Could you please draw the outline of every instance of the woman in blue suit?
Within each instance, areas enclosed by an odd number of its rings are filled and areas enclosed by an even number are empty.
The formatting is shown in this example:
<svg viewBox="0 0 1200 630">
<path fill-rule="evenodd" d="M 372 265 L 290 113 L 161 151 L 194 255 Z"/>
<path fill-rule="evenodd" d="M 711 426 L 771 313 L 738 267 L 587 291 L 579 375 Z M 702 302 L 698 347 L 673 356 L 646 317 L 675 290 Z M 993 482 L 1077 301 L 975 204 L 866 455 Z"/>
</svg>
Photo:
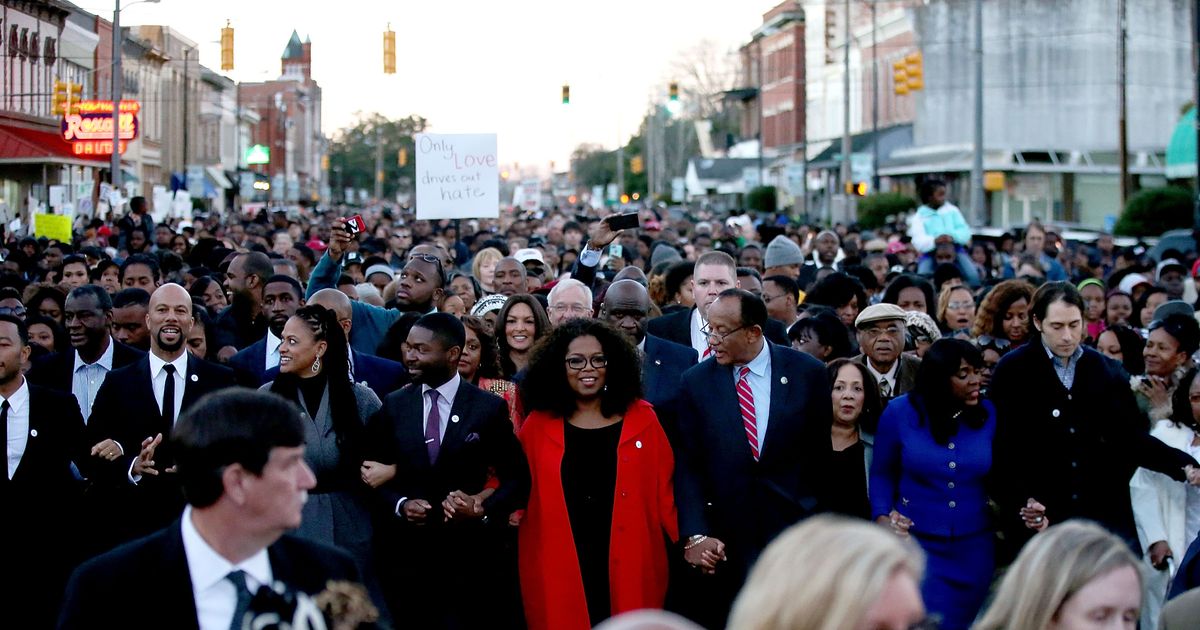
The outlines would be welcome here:
<svg viewBox="0 0 1200 630">
<path fill-rule="evenodd" d="M 957 339 L 941 339 L 926 350 L 913 391 L 890 402 L 880 418 L 870 475 L 870 497 L 873 517 L 899 535 L 913 537 L 926 552 L 928 565 L 921 593 L 930 612 L 942 615 L 944 630 L 968 629 L 985 599 L 994 569 L 994 541 L 985 482 L 991 468 L 996 419 L 993 404 L 980 396 L 982 355 L 971 343 Z"/>
</svg>

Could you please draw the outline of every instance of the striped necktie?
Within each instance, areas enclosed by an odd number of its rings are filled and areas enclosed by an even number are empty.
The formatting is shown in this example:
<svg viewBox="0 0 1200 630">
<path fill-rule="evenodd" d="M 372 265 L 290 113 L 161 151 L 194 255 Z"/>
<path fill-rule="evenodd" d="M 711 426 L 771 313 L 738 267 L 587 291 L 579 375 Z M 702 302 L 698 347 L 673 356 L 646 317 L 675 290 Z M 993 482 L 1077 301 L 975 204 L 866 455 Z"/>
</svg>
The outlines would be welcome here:
<svg viewBox="0 0 1200 630">
<path fill-rule="evenodd" d="M 743 423 L 754 459 L 758 462 L 760 455 L 760 447 L 756 419 L 756 413 L 753 394 L 748 379 L 750 371 L 748 367 L 742 366 L 739 372 L 739 378 L 736 387 Z"/>
</svg>

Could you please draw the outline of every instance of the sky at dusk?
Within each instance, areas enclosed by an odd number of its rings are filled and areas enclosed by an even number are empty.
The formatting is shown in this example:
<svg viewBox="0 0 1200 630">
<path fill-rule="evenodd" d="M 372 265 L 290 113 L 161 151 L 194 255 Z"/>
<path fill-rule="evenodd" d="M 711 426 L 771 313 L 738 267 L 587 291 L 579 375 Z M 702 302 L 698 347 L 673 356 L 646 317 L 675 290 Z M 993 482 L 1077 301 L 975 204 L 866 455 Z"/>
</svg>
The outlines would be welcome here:
<svg viewBox="0 0 1200 630">
<path fill-rule="evenodd" d="M 561 171 L 574 146 L 586 141 L 614 147 L 619 139 L 633 133 L 653 98 L 665 99 L 673 60 L 683 51 L 709 40 L 720 53 L 737 50 L 777 0 L 610 0 L 603 2 L 532 0 L 445 0 L 434 2 L 230 0 L 164 0 L 159 4 L 123 3 L 122 25 L 161 24 L 171 26 L 199 45 L 201 63 L 215 70 L 220 66 L 220 29 L 228 18 L 235 29 L 235 70 L 225 74 L 239 81 L 254 82 L 276 78 L 280 71 L 279 59 L 293 29 L 313 41 L 313 74 L 324 93 L 323 125 L 327 135 L 353 122 L 356 112 L 379 112 L 392 118 L 418 113 L 431 121 L 431 131 L 447 133 L 497 132 L 500 161 L 546 168 L 552 159 Z M 397 34 L 397 74 L 382 74 L 382 34 L 389 21 Z M 112 5 L 91 0 L 75 0 L 83 8 L 111 19 Z M 571 84 L 571 106 L 560 104 L 562 83 Z"/>
</svg>

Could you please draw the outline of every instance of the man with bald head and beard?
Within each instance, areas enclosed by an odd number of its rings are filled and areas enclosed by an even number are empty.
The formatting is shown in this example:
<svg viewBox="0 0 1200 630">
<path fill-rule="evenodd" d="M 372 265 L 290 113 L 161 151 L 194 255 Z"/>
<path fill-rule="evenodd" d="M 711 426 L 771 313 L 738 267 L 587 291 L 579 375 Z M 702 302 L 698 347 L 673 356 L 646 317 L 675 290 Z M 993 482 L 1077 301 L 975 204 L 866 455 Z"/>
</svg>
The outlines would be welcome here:
<svg viewBox="0 0 1200 630">
<path fill-rule="evenodd" d="M 818 280 L 818 274 L 821 270 L 840 271 L 839 262 L 844 255 L 840 248 L 840 239 L 834 231 L 824 230 L 817 235 L 814 240 L 814 247 L 810 259 L 801 266 L 798 281 L 802 289 L 806 290 Z"/>
<path fill-rule="evenodd" d="M 150 353 L 135 362 L 110 372 L 96 395 L 87 429 L 97 472 L 95 482 L 98 490 L 112 492 L 112 510 L 106 515 L 118 520 L 117 526 L 111 529 L 117 540 L 104 541 L 110 545 L 134 539 L 164 527 L 178 517 L 185 503 L 174 475 L 173 459 L 165 443 L 180 415 L 207 393 L 235 385 L 233 370 L 198 359 L 186 351 L 186 338 L 194 324 L 191 296 L 178 284 L 164 284 L 151 295 L 147 320 L 151 336 Z"/>
<path fill-rule="evenodd" d="M 348 340 L 352 349 L 361 353 L 373 354 L 391 326 L 406 312 L 414 312 L 422 315 L 437 311 L 446 292 L 446 251 L 428 242 L 411 248 L 407 261 L 398 274 L 395 308 L 386 308 L 359 301 L 351 301 L 351 329 Z M 338 280 L 343 273 L 341 265 L 343 257 L 356 237 L 345 229 L 345 219 L 339 218 L 331 232 L 329 247 L 310 275 L 306 298 L 310 301 L 317 292 L 326 289 L 336 289 Z"/>
<path fill-rule="evenodd" d="M 401 363 L 356 350 L 351 347 L 350 360 L 350 372 L 353 380 L 372 389 L 381 400 L 391 393 L 407 384 L 410 380 L 406 369 Z M 334 312 L 344 333 L 348 339 L 353 328 L 352 306 L 353 302 L 343 293 L 336 289 L 322 289 L 313 294 L 307 303 L 311 305 L 319 305 Z M 273 381 L 280 371 L 277 366 L 265 372 L 265 382 Z"/>
<path fill-rule="evenodd" d="M 637 347 L 643 360 L 642 380 L 646 398 L 653 406 L 670 441 L 676 443 L 676 415 L 677 397 L 683 372 L 697 364 L 698 354 L 694 349 L 648 334 L 646 330 L 651 308 L 651 302 L 647 289 L 634 279 L 618 280 L 608 287 L 601 306 L 599 319 L 608 322 L 627 335 Z"/>
</svg>

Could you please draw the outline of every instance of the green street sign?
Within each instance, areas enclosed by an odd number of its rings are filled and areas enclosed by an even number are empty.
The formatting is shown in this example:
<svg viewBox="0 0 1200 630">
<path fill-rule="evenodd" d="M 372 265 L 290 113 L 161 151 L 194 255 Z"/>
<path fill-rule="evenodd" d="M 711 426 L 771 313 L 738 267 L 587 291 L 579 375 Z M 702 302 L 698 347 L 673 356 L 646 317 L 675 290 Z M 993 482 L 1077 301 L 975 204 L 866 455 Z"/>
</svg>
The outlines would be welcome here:
<svg viewBox="0 0 1200 630">
<path fill-rule="evenodd" d="M 249 165 L 270 164 L 270 150 L 266 145 L 257 144 L 248 148 L 245 154 L 245 163 Z"/>
</svg>

